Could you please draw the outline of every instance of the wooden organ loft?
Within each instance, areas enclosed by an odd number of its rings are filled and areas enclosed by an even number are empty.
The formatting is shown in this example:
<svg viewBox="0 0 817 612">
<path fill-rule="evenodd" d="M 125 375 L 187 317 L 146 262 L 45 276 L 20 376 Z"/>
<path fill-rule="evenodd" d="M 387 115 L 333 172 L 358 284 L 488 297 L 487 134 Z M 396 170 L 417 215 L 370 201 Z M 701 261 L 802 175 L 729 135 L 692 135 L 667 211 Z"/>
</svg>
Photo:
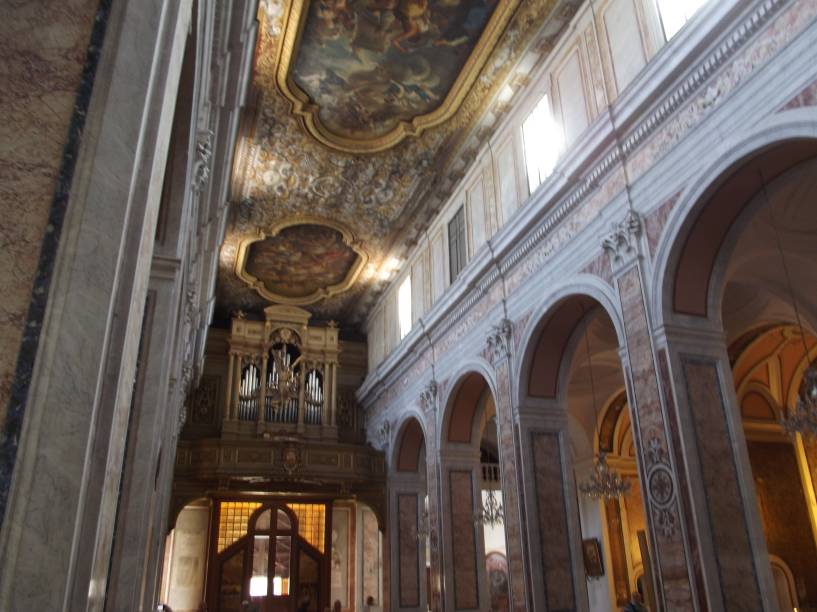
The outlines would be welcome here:
<svg viewBox="0 0 817 612">
<path fill-rule="evenodd" d="M 365 443 L 363 416 L 355 400 L 355 393 L 366 374 L 366 344 L 339 340 L 339 330 L 334 326 L 309 326 L 310 312 L 292 306 L 271 306 L 265 309 L 263 321 L 234 316 L 228 329 L 213 328 L 209 331 L 203 375 L 187 402 L 187 421 L 181 432 L 176 458 L 173 495 L 173 513 L 195 499 L 241 499 L 245 496 L 294 494 L 312 496 L 323 500 L 352 499 L 363 501 L 382 517 L 386 471 L 384 454 Z"/>
<path fill-rule="evenodd" d="M 339 349 L 338 330 L 335 326 L 320 328 L 308 326 L 310 313 L 296 307 L 272 306 L 265 310 L 266 319 L 260 322 L 235 317 L 231 323 L 226 391 L 226 407 L 222 435 L 268 435 L 286 432 L 297 432 L 312 437 L 337 437 L 337 385 Z"/>
</svg>

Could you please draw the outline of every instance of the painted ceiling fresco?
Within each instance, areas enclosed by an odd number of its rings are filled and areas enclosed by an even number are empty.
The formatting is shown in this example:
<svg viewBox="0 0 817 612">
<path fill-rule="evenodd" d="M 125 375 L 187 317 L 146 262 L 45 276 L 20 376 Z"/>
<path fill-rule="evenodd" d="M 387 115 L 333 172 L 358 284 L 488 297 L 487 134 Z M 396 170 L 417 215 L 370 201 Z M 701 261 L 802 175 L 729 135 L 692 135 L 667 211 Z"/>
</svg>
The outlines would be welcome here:
<svg viewBox="0 0 817 612">
<path fill-rule="evenodd" d="M 252 111 L 246 135 L 239 140 L 232 195 L 234 212 L 220 255 L 216 315 L 223 320 L 236 310 L 259 313 L 269 303 L 237 276 L 235 267 L 240 244 L 259 231 L 305 214 L 344 225 L 369 256 L 369 262 L 349 290 L 306 307 L 316 319 L 336 320 L 347 326 L 359 326 L 388 280 L 382 269 L 391 259 L 403 257 L 449 194 L 464 166 L 472 160 L 489 131 L 479 121 L 489 116 L 493 127 L 504 110 L 497 100 L 501 87 L 520 88 L 526 77 L 511 70 L 527 50 L 540 57 L 548 51 L 577 8 L 581 0 L 497 0 L 497 5 L 516 7 L 509 22 L 458 109 L 449 120 L 378 153 L 360 154 L 346 153 L 330 148 L 313 138 L 293 111 L 292 102 L 280 91 L 276 76 L 290 5 L 301 0 L 261 0 L 259 12 L 260 25 L 253 85 L 249 106 Z M 346 4 L 352 12 L 361 0 L 322 0 L 318 3 L 331 8 Z M 409 56 L 424 37 L 398 40 Z M 275 267 L 282 272 L 288 265 L 284 261 Z M 298 274 L 292 266 L 287 274 Z M 392 16 L 383 14 L 385 24 Z M 369 0 L 369 7 L 380 1 Z M 382 5 L 398 3 L 384 0 Z"/>
<path fill-rule="evenodd" d="M 295 56 L 292 75 L 295 82 L 319 108 L 320 120 L 330 131 L 349 137 L 379 136 L 395 128 L 398 123 L 436 110 L 445 99 L 476 45 L 497 4 L 497 0 L 326 0 L 311 2 Z"/>
<path fill-rule="evenodd" d="M 359 256 L 352 248 L 345 243 L 340 232 L 330 227 L 311 224 L 301 224 L 284 228 L 275 235 L 254 243 L 250 246 L 244 267 L 251 275 L 260 280 L 270 292 L 289 298 L 304 298 L 333 286 L 342 284 L 349 275 Z"/>
</svg>

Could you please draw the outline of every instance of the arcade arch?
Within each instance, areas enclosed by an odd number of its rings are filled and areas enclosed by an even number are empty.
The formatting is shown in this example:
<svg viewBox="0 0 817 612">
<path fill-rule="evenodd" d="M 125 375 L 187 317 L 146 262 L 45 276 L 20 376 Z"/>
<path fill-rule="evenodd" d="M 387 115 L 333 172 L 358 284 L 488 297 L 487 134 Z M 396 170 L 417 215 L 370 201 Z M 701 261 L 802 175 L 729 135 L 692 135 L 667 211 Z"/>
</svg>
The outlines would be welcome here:
<svg viewBox="0 0 817 612">
<path fill-rule="evenodd" d="M 817 267 L 817 209 L 813 204 L 817 189 L 817 140 L 799 139 L 771 144 L 739 160 L 712 183 L 679 222 L 662 276 L 660 314 L 664 322 L 663 334 L 679 413 L 678 424 L 690 480 L 703 484 L 688 490 L 692 505 L 710 518 L 695 522 L 695 539 L 714 543 L 701 551 L 702 565 L 712 596 L 719 591 L 729 606 L 775 609 L 780 605 L 814 606 L 815 592 L 805 585 L 817 584 L 817 506 L 814 495 L 817 457 L 812 441 L 785 436 L 779 420 L 791 412 L 807 366 L 815 361 L 814 332 L 817 319 Z"/>
</svg>

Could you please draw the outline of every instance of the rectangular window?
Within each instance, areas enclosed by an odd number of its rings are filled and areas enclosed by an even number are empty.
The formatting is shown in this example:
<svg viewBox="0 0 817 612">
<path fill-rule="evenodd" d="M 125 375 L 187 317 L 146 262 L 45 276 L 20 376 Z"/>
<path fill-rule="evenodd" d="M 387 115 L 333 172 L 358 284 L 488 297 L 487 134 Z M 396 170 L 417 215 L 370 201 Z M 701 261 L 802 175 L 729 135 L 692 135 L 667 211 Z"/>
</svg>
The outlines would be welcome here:
<svg viewBox="0 0 817 612">
<path fill-rule="evenodd" d="M 466 262 L 466 244 L 465 221 L 464 206 L 461 206 L 448 224 L 449 250 L 450 276 L 450 283 L 454 281 L 465 266 Z"/>
<path fill-rule="evenodd" d="M 524 122 L 522 128 L 525 156 L 530 194 L 552 173 L 563 147 L 563 136 L 560 128 L 553 118 L 548 96 L 544 95 Z"/>
<path fill-rule="evenodd" d="M 659 12 L 666 39 L 668 41 L 674 36 L 707 0 L 657 0 Z"/>
<path fill-rule="evenodd" d="M 398 316 L 401 341 L 410 332 L 412 325 L 412 311 L 411 313 L 412 291 L 411 276 L 409 273 L 401 284 L 398 290 Z"/>
</svg>

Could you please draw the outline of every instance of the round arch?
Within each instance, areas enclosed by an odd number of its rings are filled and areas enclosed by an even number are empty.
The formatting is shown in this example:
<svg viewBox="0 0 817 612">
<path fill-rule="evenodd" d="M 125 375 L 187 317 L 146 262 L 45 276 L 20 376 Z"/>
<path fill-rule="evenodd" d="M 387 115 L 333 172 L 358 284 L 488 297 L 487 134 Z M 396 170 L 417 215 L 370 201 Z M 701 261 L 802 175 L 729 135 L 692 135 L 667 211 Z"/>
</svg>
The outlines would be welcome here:
<svg viewBox="0 0 817 612">
<path fill-rule="evenodd" d="M 612 324 L 619 348 L 625 346 L 624 325 L 612 287 L 597 278 L 583 275 L 580 279 L 556 289 L 533 313 L 521 337 L 520 354 L 514 379 L 518 383 L 514 393 L 518 405 L 530 398 L 556 398 L 561 384 L 564 356 L 570 351 L 575 332 L 590 313 L 599 307 Z M 536 381 L 532 381 L 531 372 L 542 369 L 543 373 Z"/>
<path fill-rule="evenodd" d="M 408 413 L 402 418 L 397 427 L 397 432 L 391 461 L 392 471 L 403 473 L 418 473 L 422 464 L 422 453 L 427 452 L 426 442 L 426 432 L 421 416 L 413 413 Z"/>
<path fill-rule="evenodd" d="M 719 322 L 722 292 L 717 290 L 719 283 L 713 277 L 730 241 L 734 242 L 733 231 L 746 222 L 741 216 L 764 183 L 768 183 L 805 160 L 817 157 L 817 121 L 797 109 L 769 119 L 758 128 L 727 143 L 719 159 L 690 180 L 665 224 L 654 259 L 651 306 L 658 326 L 690 317 L 704 318 Z M 759 170 L 763 167 L 762 180 Z"/>
<path fill-rule="evenodd" d="M 496 386 L 491 368 L 482 360 L 472 360 L 462 365 L 453 377 L 454 382 L 440 403 L 443 408 L 439 425 L 438 448 L 442 448 L 449 443 L 472 444 L 479 439 L 480 413 L 480 399 L 488 392 L 496 400 Z"/>
</svg>

